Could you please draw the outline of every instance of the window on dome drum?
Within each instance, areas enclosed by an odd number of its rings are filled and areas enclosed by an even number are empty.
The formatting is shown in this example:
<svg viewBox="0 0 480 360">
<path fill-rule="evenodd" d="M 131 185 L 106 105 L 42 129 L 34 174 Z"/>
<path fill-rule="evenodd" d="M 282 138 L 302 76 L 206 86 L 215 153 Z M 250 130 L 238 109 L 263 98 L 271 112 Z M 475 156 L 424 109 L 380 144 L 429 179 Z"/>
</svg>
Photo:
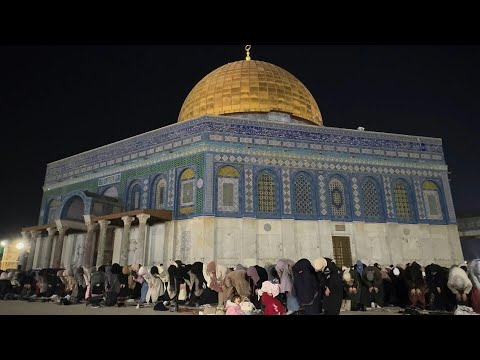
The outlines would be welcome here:
<svg viewBox="0 0 480 360">
<path fill-rule="evenodd" d="M 47 213 L 48 212 L 46 217 L 47 221 L 46 224 L 51 224 L 55 222 L 55 216 L 56 210 L 58 206 L 58 202 L 54 199 L 55 200 L 51 200 L 47 209 Z"/>
<path fill-rule="evenodd" d="M 332 236 L 332 240 L 334 257 L 334 262 L 340 270 L 342 266 L 351 267 L 353 263 L 351 252 L 350 238 L 341 236 Z"/>
<path fill-rule="evenodd" d="M 376 219 L 380 217 L 381 215 L 380 201 L 379 196 L 377 184 L 371 179 L 367 179 L 362 186 L 363 210 L 364 216 L 367 218 Z"/>
<path fill-rule="evenodd" d="M 331 209 L 331 213 L 333 217 L 345 218 L 347 215 L 345 196 L 345 192 L 343 184 L 338 178 L 334 178 L 329 182 L 328 189 L 329 187 Z"/>
<path fill-rule="evenodd" d="M 295 177 L 294 184 L 294 205 L 295 213 L 299 215 L 304 216 L 312 217 L 314 214 L 313 195 L 311 179 L 304 174 L 300 174 Z"/>
<path fill-rule="evenodd" d="M 217 175 L 217 210 L 223 212 L 239 212 L 239 183 L 240 175 L 239 171 L 235 168 L 231 166 L 224 166 L 218 170 Z"/>
<path fill-rule="evenodd" d="M 274 213 L 277 211 L 276 202 L 275 185 L 273 177 L 271 175 L 264 173 L 258 179 L 258 208 L 259 212 L 270 213 Z"/>
<path fill-rule="evenodd" d="M 411 204 L 409 197 L 408 184 L 403 180 L 397 180 L 394 188 L 395 208 L 397 217 L 405 221 L 413 220 L 413 214 Z"/>
<path fill-rule="evenodd" d="M 158 182 L 156 186 L 155 195 L 155 209 L 164 209 L 166 206 L 166 180 L 162 178 Z"/>
<path fill-rule="evenodd" d="M 434 220 L 443 220 L 443 216 L 440 201 L 440 195 L 438 186 L 432 181 L 428 181 L 423 182 L 422 188 L 425 206 L 426 211 L 427 215 L 427 219 Z"/>
<path fill-rule="evenodd" d="M 195 182 L 196 176 L 195 171 L 189 168 L 182 173 L 180 177 L 180 203 L 179 210 L 180 214 L 184 214 L 185 215 L 193 213 L 195 210 Z"/>
<path fill-rule="evenodd" d="M 136 184 L 132 189 L 131 191 L 130 204 L 130 209 L 131 211 L 140 209 L 141 189 L 140 185 Z"/>
</svg>

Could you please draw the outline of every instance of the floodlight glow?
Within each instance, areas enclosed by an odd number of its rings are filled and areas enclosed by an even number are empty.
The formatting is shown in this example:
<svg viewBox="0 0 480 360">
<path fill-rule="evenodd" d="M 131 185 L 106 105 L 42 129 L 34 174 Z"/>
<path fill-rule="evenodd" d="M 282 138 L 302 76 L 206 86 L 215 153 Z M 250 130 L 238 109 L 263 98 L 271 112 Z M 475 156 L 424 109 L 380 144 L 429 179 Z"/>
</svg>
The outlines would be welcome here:
<svg viewBox="0 0 480 360">
<path fill-rule="evenodd" d="M 5 240 L 4 240 L 0 242 L 1 247 L 2 246 L 6 246 L 7 245 L 7 241 Z"/>
<path fill-rule="evenodd" d="M 19 242 L 16 244 L 16 248 L 20 250 L 24 248 L 24 246 L 25 246 L 23 242 Z"/>
</svg>

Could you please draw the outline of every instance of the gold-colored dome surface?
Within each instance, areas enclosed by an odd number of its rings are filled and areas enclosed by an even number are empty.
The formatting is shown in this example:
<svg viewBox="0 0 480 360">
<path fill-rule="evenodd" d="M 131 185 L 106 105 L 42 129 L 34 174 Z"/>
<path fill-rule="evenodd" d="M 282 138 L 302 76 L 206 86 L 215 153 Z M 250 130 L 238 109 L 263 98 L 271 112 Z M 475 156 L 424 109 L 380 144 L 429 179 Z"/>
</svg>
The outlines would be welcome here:
<svg viewBox="0 0 480 360">
<path fill-rule="evenodd" d="M 284 112 L 318 125 L 323 124 L 319 108 L 315 100 L 307 88 L 295 77 L 285 70 L 275 65 L 260 61 L 248 61 L 244 60 L 227 64 L 215 70 L 203 78 L 192 90 L 185 100 L 180 112 L 178 122 L 185 121 L 205 115 L 221 115 L 241 113 L 264 113 L 272 111 Z"/>
</svg>

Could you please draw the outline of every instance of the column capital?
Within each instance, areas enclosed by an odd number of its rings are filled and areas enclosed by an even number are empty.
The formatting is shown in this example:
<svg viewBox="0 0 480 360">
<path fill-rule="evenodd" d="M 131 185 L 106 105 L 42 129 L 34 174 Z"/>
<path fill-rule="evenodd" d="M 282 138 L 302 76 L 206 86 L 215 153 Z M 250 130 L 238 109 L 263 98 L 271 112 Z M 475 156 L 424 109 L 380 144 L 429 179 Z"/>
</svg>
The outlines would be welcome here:
<svg viewBox="0 0 480 360">
<path fill-rule="evenodd" d="M 32 239 L 36 239 L 37 237 L 41 235 L 41 231 L 30 231 L 30 236 L 31 234 Z"/>
<path fill-rule="evenodd" d="M 65 235 L 66 231 L 70 228 L 66 227 L 60 227 L 62 228 L 58 228 L 59 235 Z"/>
<path fill-rule="evenodd" d="M 21 234 L 23 239 L 25 240 L 29 240 L 30 238 L 30 232 L 26 231 L 22 231 Z"/>
<path fill-rule="evenodd" d="M 122 217 L 122 219 L 124 223 L 125 226 L 130 226 L 132 222 L 133 222 L 135 218 L 133 217 L 126 216 Z"/>
<path fill-rule="evenodd" d="M 47 228 L 47 231 L 49 236 L 53 236 L 56 232 L 57 231 L 56 227 L 51 227 Z"/>
<path fill-rule="evenodd" d="M 104 220 L 99 220 L 98 222 L 100 226 L 100 227 L 102 230 L 106 229 L 111 222 L 112 221 Z"/>
<path fill-rule="evenodd" d="M 96 228 L 98 224 L 99 223 L 89 221 L 87 222 L 86 220 L 85 224 L 87 228 L 87 231 L 94 231 Z"/>
<path fill-rule="evenodd" d="M 150 215 L 146 214 L 140 214 L 136 216 L 139 220 L 140 224 L 146 224 L 147 221 L 150 217 Z"/>
</svg>

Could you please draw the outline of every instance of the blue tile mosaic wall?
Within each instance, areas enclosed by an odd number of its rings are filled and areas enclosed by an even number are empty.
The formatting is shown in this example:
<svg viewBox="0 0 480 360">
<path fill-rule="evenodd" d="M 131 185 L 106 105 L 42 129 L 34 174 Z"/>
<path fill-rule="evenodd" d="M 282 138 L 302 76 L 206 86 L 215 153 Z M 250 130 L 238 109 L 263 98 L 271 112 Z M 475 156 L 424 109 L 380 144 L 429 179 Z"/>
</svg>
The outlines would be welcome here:
<svg viewBox="0 0 480 360">
<path fill-rule="evenodd" d="M 177 212 L 180 170 L 189 167 L 195 168 L 194 190 L 195 198 L 195 212 L 184 216 L 212 215 L 225 216 L 229 207 L 218 203 L 218 180 L 215 174 L 220 166 L 233 165 L 240 171 L 239 181 L 225 187 L 226 199 L 232 194 L 239 202 L 233 204 L 234 216 L 288 218 L 299 218 L 310 212 L 315 215 L 303 218 L 320 219 L 369 221 L 405 221 L 396 218 L 393 182 L 397 177 L 403 177 L 411 185 L 408 190 L 414 209 L 411 222 L 434 223 L 440 222 L 427 219 L 421 185 L 426 178 L 436 180 L 441 189 L 439 193 L 445 216 L 443 222 L 456 222 L 440 139 L 427 138 L 300 125 L 261 123 L 243 119 L 223 117 L 205 117 L 185 123 L 172 125 L 48 165 L 39 223 L 43 223 L 50 199 L 58 198 L 61 204 L 71 191 L 82 190 L 98 193 L 107 190 L 109 182 L 114 181 L 123 204 L 128 204 L 132 183 L 138 183 L 141 189 L 139 201 L 141 208 L 155 208 L 156 183 L 161 175 L 166 181 L 166 208 L 174 211 L 174 218 L 180 216 Z M 275 186 L 275 211 L 258 213 L 259 174 L 271 173 Z M 367 176 L 375 179 L 375 195 L 378 199 L 378 214 L 366 209 L 366 199 L 362 187 Z M 305 199 L 305 182 L 294 183 L 298 172 L 308 172 L 311 185 L 310 191 L 315 201 L 310 204 Z M 341 181 L 341 185 L 329 183 L 335 173 Z"/>
</svg>

